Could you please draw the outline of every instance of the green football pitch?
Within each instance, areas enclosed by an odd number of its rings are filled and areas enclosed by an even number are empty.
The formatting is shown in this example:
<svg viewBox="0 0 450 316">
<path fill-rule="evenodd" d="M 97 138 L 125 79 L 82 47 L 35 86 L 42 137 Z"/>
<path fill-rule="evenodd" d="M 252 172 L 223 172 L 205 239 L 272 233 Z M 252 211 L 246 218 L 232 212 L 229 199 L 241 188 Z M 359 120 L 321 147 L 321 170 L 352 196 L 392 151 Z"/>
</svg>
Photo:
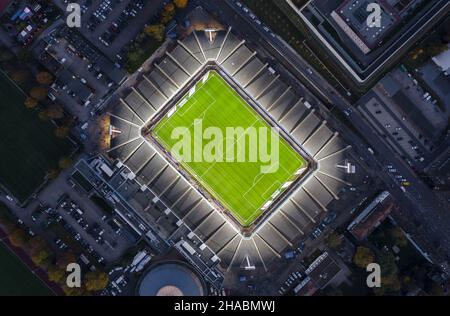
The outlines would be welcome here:
<svg viewBox="0 0 450 316">
<path fill-rule="evenodd" d="M 253 160 L 249 159 L 251 150 L 259 151 L 259 146 L 249 140 L 249 136 L 244 134 L 246 155 L 244 161 L 236 159 L 232 162 L 228 159 L 216 160 L 208 162 L 203 159 L 191 159 L 187 161 L 181 159 L 180 164 L 216 199 L 231 212 L 241 225 L 248 226 L 264 212 L 266 204 L 285 189 L 284 184 L 295 179 L 297 171 L 306 166 L 306 161 L 282 137 L 278 138 L 279 155 L 277 156 L 278 168 L 269 173 L 263 173 L 261 167 L 269 164 L 259 161 L 262 159 Z M 177 104 L 176 111 L 172 110 L 156 124 L 151 134 L 166 150 L 171 151 L 179 141 L 173 134 L 175 128 L 181 127 L 185 129 L 190 136 L 195 134 L 195 122 L 201 119 L 202 130 L 206 130 L 210 127 L 222 131 L 224 137 L 222 142 L 227 151 L 231 146 L 226 147 L 227 128 L 243 128 L 246 132 L 248 128 L 253 127 L 259 131 L 263 128 L 267 128 L 268 134 L 267 145 L 269 153 L 273 148 L 270 136 L 269 124 L 241 98 L 239 94 L 231 88 L 219 74 L 211 71 L 206 81 L 202 80 L 197 83 L 195 92 L 189 94 Z M 190 142 L 192 158 L 200 148 L 206 148 L 211 139 L 203 135 L 202 139 L 193 137 Z M 233 144 L 233 153 L 238 151 L 239 135 L 231 140 Z"/>
<path fill-rule="evenodd" d="M 10 251 L 4 245 L 0 243 L 0 296 L 49 296 L 53 294 L 49 288 L 35 275 Z"/>
<path fill-rule="evenodd" d="M 59 139 L 54 134 L 54 128 L 50 123 L 39 120 L 36 111 L 28 110 L 24 105 L 25 96 L 17 86 L 0 70 L 0 183 L 6 187 L 16 198 L 23 202 L 43 183 L 46 175 L 49 170 L 58 168 L 58 162 L 61 157 L 69 155 L 74 148 L 67 139 Z"/>
</svg>

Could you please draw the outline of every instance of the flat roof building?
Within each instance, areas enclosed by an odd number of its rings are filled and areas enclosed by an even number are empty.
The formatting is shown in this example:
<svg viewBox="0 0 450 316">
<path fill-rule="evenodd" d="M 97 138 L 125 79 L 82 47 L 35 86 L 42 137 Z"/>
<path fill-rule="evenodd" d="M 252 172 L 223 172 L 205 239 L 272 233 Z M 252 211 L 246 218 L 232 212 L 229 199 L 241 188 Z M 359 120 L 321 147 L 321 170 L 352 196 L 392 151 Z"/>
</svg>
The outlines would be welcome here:
<svg viewBox="0 0 450 316">
<path fill-rule="evenodd" d="M 344 32 L 345 32 L 364 54 L 368 54 L 383 38 L 387 36 L 390 32 L 401 20 L 399 15 L 388 4 L 383 1 L 375 1 L 347 0 L 342 3 L 331 15 L 334 20 Z M 368 5 L 374 3 L 379 4 L 381 11 L 381 15 L 379 19 L 380 23 L 380 27 L 368 23 L 368 18 L 372 11 L 368 9 Z"/>
</svg>

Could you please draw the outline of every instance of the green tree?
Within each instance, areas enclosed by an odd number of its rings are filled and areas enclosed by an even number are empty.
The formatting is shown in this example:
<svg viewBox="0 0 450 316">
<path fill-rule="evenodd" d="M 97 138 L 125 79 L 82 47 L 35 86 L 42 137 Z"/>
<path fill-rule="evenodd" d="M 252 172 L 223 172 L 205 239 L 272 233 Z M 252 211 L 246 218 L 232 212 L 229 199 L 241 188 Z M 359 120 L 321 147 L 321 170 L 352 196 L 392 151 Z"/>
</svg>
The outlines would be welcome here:
<svg viewBox="0 0 450 316">
<path fill-rule="evenodd" d="M 54 265 L 51 265 L 48 270 L 47 272 L 49 280 L 58 283 L 62 283 L 65 279 L 65 270 L 62 269 Z"/>
<path fill-rule="evenodd" d="M 342 245 L 343 236 L 339 234 L 335 231 L 334 231 L 330 233 L 326 239 L 326 243 L 329 248 L 336 250 Z"/>
<path fill-rule="evenodd" d="M 63 290 L 66 296 L 81 296 L 85 294 L 85 292 L 83 288 L 79 288 L 75 287 L 71 288 L 66 285 L 64 285 L 63 288 Z"/>
<path fill-rule="evenodd" d="M 87 290 L 90 291 L 94 292 L 102 290 L 107 286 L 109 282 L 109 278 L 107 274 L 103 272 L 99 271 L 90 271 L 86 273 L 84 281 Z"/>
<path fill-rule="evenodd" d="M 160 20 L 161 24 L 165 25 L 169 22 L 174 18 L 176 12 L 175 9 L 175 5 L 171 2 L 164 6 L 162 13 L 161 11 L 161 16 Z"/>
<path fill-rule="evenodd" d="M 36 250 L 32 252 L 31 253 L 31 258 L 33 262 L 34 263 L 38 266 L 44 268 L 48 267 L 50 263 L 50 259 L 52 254 L 50 250 L 47 248 L 43 248 L 45 249 Z"/>
<path fill-rule="evenodd" d="M 64 157 L 59 160 L 58 164 L 60 168 L 61 169 L 63 170 L 69 168 L 72 164 L 73 162 L 71 158 L 69 157 Z"/>
<path fill-rule="evenodd" d="M 160 24 L 153 24 L 146 27 L 145 26 L 144 33 L 158 41 L 164 41 L 165 29 L 164 25 Z"/>
<path fill-rule="evenodd" d="M 408 243 L 408 241 L 402 230 L 398 227 L 394 227 L 389 230 L 389 233 L 393 239 L 395 244 L 400 247 L 406 246 Z"/>
<path fill-rule="evenodd" d="M 395 256 L 389 251 L 382 251 L 378 260 L 382 272 L 381 277 L 381 288 L 374 288 L 374 293 L 377 295 L 393 295 L 398 294 L 402 287 L 401 279 L 399 275 L 398 268 L 396 264 Z"/>
<path fill-rule="evenodd" d="M 366 269 L 367 265 L 374 262 L 375 256 L 371 249 L 365 247 L 359 246 L 357 249 L 353 259 L 354 264 L 360 267 Z"/>
</svg>

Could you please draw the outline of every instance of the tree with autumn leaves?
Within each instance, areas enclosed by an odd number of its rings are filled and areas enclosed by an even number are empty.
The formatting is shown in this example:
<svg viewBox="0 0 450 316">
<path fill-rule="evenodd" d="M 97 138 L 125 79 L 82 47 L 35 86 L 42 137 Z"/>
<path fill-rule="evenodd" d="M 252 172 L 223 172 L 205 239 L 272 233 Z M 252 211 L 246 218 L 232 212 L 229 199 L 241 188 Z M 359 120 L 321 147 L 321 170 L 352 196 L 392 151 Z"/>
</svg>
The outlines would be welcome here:
<svg viewBox="0 0 450 316">
<path fill-rule="evenodd" d="M 27 241 L 27 236 L 24 232 L 23 230 L 18 227 L 16 227 L 8 236 L 9 240 L 13 246 L 18 247 L 24 247 Z"/>
<path fill-rule="evenodd" d="M 41 71 L 43 72 L 39 72 L 36 76 L 36 80 L 39 84 L 46 85 L 50 85 L 53 81 L 53 76 L 49 73 L 45 71 Z"/>
<path fill-rule="evenodd" d="M 366 269 L 367 265 L 374 262 L 375 256 L 375 255 L 372 250 L 366 247 L 361 246 L 357 247 L 356 252 L 353 259 L 353 262 L 359 267 Z"/>
<path fill-rule="evenodd" d="M 173 2 L 176 7 L 177 8 L 179 9 L 183 9 L 187 7 L 189 1 L 187 0 L 174 0 Z"/>
<path fill-rule="evenodd" d="M 28 109 L 32 109 L 34 108 L 38 105 L 38 101 L 35 99 L 31 97 L 27 97 L 25 101 L 24 102 L 25 107 Z"/>
<path fill-rule="evenodd" d="M 161 24 L 165 25 L 172 20 L 175 16 L 176 12 L 176 8 L 173 2 L 169 2 L 169 3 L 165 5 L 162 12 L 161 13 L 160 20 Z"/>
<path fill-rule="evenodd" d="M 149 36 L 153 38 L 158 41 L 163 41 L 164 39 L 165 28 L 164 25 L 160 24 L 151 24 L 153 25 L 146 26 L 144 29 L 144 33 Z"/>
<path fill-rule="evenodd" d="M 30 90 L 30 97 L 31 97 L 38 101 L 43 101 L 47 96 L 48 92 L 48 88 L 42 85 L 34 87 Z"/>
<path fill-rule="evenodd" d="M 91 271 L 87 272 L 84 278 L 84 282 L 86 290 L 93 292 L 95 292 L 105 289 L 109 282 L 109 279 L 108 275 L 104 272 L 96 270 L 97 271 Z"/>
</svg>

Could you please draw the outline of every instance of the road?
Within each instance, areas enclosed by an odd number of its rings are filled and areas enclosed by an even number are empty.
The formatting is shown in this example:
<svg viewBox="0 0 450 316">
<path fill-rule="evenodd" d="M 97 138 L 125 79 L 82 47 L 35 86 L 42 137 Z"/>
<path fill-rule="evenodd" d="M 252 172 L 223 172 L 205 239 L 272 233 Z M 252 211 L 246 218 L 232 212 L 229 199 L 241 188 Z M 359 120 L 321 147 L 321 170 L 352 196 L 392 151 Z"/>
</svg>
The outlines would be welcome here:
<svg viewBox="0 0 450 316">
<path fill-rule="evenodd" d="M 450 232 L 450 207 L 437 199 L 433 191 L 425 185 L 401 158 L 396 155 L 384 141 L 363 118 L 357 111 L 353 110 L 348 118 L 354 127 L 363 134 L 366 139 L 362 140 L 351 132 L 346 133 L 345 137 L 362 158 L 384 182 L 398 202 L 400 206 L 409 212 L 411 216 L 420 220 L 425 228 L 423 232 L 431 244 L 439 240 L 442 246 L 435 260 L 440 263 L 450 259 L 450 244 L 449 240 Z M 239 31 L 248 39 L 257 39 L 259 45 L 279 60 L 300 82 L 326 105 L 333 105 L 342 111 L 350 109 L 348 101 L 342 96 L 317 72 L 300 56 L 277 36 L 273 37 L 269 32 L 264 31 L 263 26 L 259 26 L 230 0 L 226 0 L 227 6 L 219 6 L 213 2 L 202 2 L 209 10 L 219 12 L 220 18 L 233 26 L 235 31 Z M 400 189 L 400 185 L 390 174 L 385 171 L 389 163 L 412 184 L 407 190 L 406 194 Z M 368 146 L 374 149 L 376 155 L 373 155 L 367 150 Z"/>
<path fill-rule="evenodd" d="M 321 39 L 323 45 L 327 47 L 333 58 L 337 62 L 343 64 L 347 71 L 361 84 L 366 83 L 374 77 L 382 68 L 387 69 L 391 63 L 395 63 L 395 59 L 394 55 L 398 56 L 405 53 L 409 48 L 411 43 L 413 43 L 424 34 L 430 30 L 433 25 L 435 20 L 439 20 L 448 13 L 450 6 L 446 0 L 437 0 L 430 4 L 430 7 L 422 15 L 410 20 L 406 25 L 399 25 L 400 29 L 398 37 L 394 37 L 383 44 L 383 48 L 386 47 L 375 59 L 365 56 L 360 58 L 366 59 L 371 62 L 363 69 L 362 69 L 354 63 L 350 63 L 337 52 L 333 46 L 326 40 L 322 40 L 321 33 L 314 28 L 314 32 L 317 38 Z M 311 24 L 310 22 L 302 17 L 305 23 Z"/>
</svg>

